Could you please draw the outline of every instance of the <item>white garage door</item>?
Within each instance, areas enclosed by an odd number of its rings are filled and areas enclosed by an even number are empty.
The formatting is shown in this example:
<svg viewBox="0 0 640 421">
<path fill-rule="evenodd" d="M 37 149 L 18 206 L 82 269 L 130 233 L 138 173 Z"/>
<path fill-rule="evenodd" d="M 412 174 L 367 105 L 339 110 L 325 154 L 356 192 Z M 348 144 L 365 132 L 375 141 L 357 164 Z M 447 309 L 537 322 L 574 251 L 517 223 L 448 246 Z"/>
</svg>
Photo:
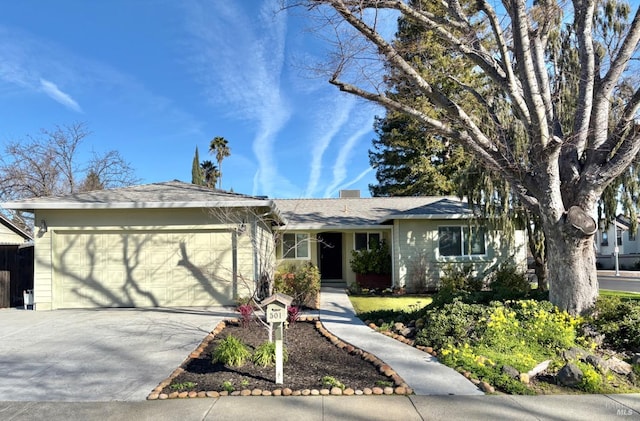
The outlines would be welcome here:
<svg viewBox="0 0 640 421">
<path fill-rule="evenodd" d="M 226 231 L 93 231 L 89 232 L 56 232 L 54 241 L 53 308 L 133 307 L 166 306 L 200 306 L 232 304 L 237 287 L 233 277 L 233 258 L 231 233 Z"/>
</svg>

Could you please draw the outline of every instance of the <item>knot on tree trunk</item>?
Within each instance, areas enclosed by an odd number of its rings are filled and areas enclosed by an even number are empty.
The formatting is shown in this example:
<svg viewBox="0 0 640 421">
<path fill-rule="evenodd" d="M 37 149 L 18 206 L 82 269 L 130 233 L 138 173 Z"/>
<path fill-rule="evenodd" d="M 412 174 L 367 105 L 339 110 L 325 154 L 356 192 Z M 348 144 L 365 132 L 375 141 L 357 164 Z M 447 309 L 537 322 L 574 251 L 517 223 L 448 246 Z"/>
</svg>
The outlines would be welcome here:
<svg viewBox="0 0 640 421">
<path fill-rule="evenodd" d="M 566 220 L 567 224 L 571 225 L 574 229 L 580 232 L 585 237 L 591 236 L 596 233 L 597 229 L 597 225 L 596 220 L 579 206 L 572 206 L 566 213 Z"/>
</svg>

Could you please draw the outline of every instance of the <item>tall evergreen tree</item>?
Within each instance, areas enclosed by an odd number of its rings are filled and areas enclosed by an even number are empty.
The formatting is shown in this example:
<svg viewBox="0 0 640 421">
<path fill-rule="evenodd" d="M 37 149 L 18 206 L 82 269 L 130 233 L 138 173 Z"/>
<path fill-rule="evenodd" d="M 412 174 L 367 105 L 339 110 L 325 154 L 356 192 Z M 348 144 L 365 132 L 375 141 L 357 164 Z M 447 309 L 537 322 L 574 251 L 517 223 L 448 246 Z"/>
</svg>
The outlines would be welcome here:
<svg viewBox="0 0 640 421">
<path fill-rule="evenodd" d="M 196 145 L 194 157 L 192 163 L 192 179 L 191 183 L 197 185 L 205 185 L 204 176 L 203 172 L 200 166 L 198 147 Z"/>
</svg>

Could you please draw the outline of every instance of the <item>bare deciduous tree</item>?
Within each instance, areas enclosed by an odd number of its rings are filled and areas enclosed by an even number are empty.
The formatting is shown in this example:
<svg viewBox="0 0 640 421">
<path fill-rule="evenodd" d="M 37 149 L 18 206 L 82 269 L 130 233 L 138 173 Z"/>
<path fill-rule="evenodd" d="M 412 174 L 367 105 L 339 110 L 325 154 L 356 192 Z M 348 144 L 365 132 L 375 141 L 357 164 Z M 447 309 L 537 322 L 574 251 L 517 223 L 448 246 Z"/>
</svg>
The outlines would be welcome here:
<svg viewBox="0 0 640 421">
<path fill-rule="evenodd" d="M 616 16 L 619 31 L 595 31 L 596 22 L 608 14 L 607 1 L 591 0 L 528 2 L 521 0 L 503 0 L 500 5 L 487 0 L 438 2 L 386 0 L 309 0 L 295 3 L 317 11 L 335 28 L 337 53 L 331 58 L 330 82 L 341 90 L 414 117 L 432 130 L 461 144 L 480 164 L 504 177 L 523 204 L 540 217 L 547 244 L 550 301 L 575 315 L 585 313 L 593 307 L 598 291 L 593 240 L 597 227 L 593 216 L 604 189 L 633 163 L 640 148 L 640 125 L 636 122 L 640 98 L 640 85 L 633 75 L 640 34 L 640 7 L 628 22 Z M 436 59 L 423 63 L 418 50 L 411 62 L 379 29 L 389 15 L 384 11 L 393 10 L 423 30 L 432 33 L 462 65 L 472 68 L 484 81 L 483 87 L 469 86 L 449 76 L 450 82 L 458 84 L 464 102 L 447 94 L 416 66 L 447 75 Z M 410 99 L 395 97 L 382 75 L 401 79 L 416 94 Z M 561 38 L 563 51 L 574 51 L 577 57 L 570 72 L 554 61 Z M 566 94 L 560 91 L 569 79 L 575 80 L 571 97 L 574 107 L 568 107 Z"/>
<path fill-rule="evenodd" d="M 41 130 L 41 136 L 28 136 L 22 140 L 9 141 L 4 148 L 4 153 L 0 160 L 0 197 L 3 201 L 27 198 L 65 194 L 85 191 L 90 188 L 113 188 L 134 184 L 138 181 L 130 164 L 124 160 L 118 151 L 112 150 L 102 154 L 94 152 L 92 158 L 87 162 L 79 161 L 79 150 L 86 137 L 91 134 L 84 123 L 75 123 L 70 125 L 58 126 L 53 130 Z"/>
<path fill-rule="evenodd" d="M 28 136 L 24 139 L 7 142 L 4 146 L 4 153 L 0 159 L 0 201 L 15 200 L 36 197 L 59 195 L 99 189 L 120 187 L 134 184 L 138 181 L 130 164 L 124 160 L 118 151 L 112 150 L 102 154 L 94 152 L 88 162 L 79 161 L 79 153 L 84 140 L 91 134 L 84 123 L 74 123 L 69 125 L 57 126 L 52 130 L 42 130 L 39 136 Z"/>
</svg>

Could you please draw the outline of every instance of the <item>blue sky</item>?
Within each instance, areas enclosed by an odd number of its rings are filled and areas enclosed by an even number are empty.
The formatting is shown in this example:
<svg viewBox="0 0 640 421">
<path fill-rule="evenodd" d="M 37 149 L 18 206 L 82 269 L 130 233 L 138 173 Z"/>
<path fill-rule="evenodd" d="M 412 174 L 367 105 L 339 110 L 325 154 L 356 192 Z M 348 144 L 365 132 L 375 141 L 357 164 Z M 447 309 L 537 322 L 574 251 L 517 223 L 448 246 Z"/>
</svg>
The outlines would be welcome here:
<svg viewBox="0 0 640 421">
<path fill-rule="evenodd" d="M 190 182 L 194 148 L 199 147 L 201 160 L 216 158 L 207 153 L 209 142 L 216 135 L 228 139 L 232 154 L 222 162 L 223 188 L 245 193 L 281 197 L 336 197 L 340 188 L 359 189 L 368 197 L 368 184 L 375 182 L 375 174 L 369 165 L 367 152 L 375 135 L 372 130 L 374 115 L 383 115 L 382 109 L 342 93 L 305 67 L 322 60 L 330 46 L 323 42 L 321 34 L 308 31 L 313 24 L 302 10 L 273 13 L 280 0 L 206 0 L 120 0 L 98 1 L 62 0 L 23 0 L 3 3 L 0 24 L 0 143 L 37 134 L 41 128 L 52 129 L 57 125 L 85 122 L 92 133 L 85 143 L 82 154 L 117 149 L 134 168 L 144 184 L 175 179 Z"/>
</svg>

